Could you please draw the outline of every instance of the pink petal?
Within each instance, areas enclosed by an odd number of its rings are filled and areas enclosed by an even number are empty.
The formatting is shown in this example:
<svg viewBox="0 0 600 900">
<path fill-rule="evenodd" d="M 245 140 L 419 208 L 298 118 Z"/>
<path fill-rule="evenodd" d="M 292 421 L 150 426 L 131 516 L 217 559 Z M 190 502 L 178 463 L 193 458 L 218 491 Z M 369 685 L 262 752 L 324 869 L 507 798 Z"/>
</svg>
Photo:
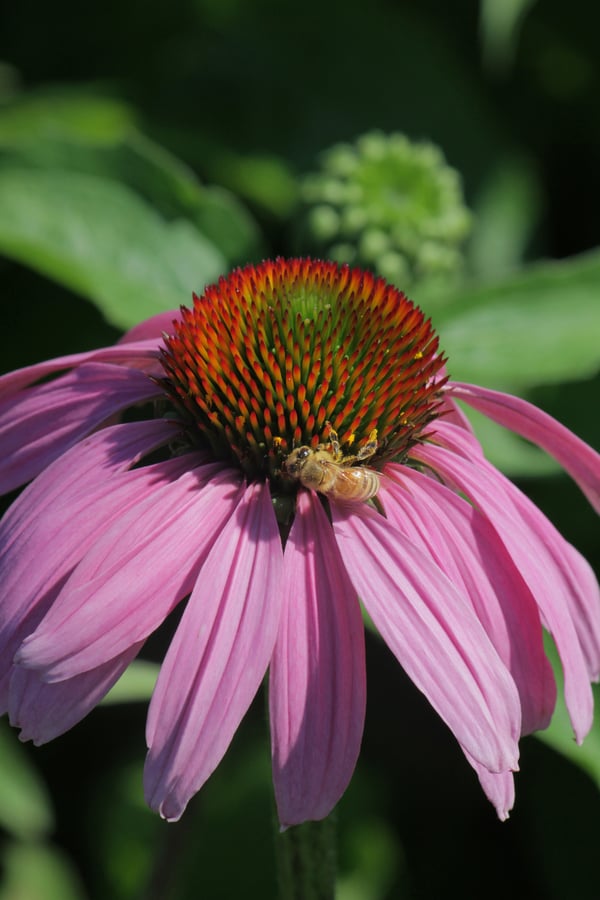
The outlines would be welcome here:
<svg viewBox="0 0 600 900">
<path fill-rule="evenodd" d="M 108 364 L 90 363 L 66 374 L 51 382 L 27 389 L 14 398 L 8 398 L 0 402 L 0 440 L 4 449 L 0 465 L 0 493 L 5 493 L 29 481 L 66 450 L 114 414 L 130 406 L 156 396 L 161 391 L 146 375 L 136 370 Z"/>
<path fill-rule="evenodd" d="M 108 662 L 97 668 L 68 680 L 51 684 L 44 683 L 36 672 L 17 667 L 13 671 L 10 688 L 10 705 L 9 712 L 11 724 L 21 729 L 20 737 L 22 741 L 31 740 L 37 745 L 43 744 L 66 732 L 83 718 L 94 708 L 121 676 L 142 646 L 141 642 L 129 648 L 116 659 Z"/>
<path fill-rule="evenodd" d="M 388 476 L 381 494 L 388 519 L 409 537 L 410 541 L 427 553 L 465 596 L 469 597 L 476 613 L 502 660 L 513 676 L 521 699 L 523 733 L 546 728 L 550 722 L 556 699 L 556 688 L 552 670 L 544 651 L 541 621 L 535 601 L 490 523 L 473 507 L 436 480 L 407 467 L 391 464 L 386 470 Z"/>
<path fill-rule="evenodd" d="M 417 548 L 388 521 L 371 510 L 349 511 L 332 505 L 334 529 L 345 567 L 376 627 L 409 676 L 452 730 L 462 747 L 488 769 L 499 772 L 516 768 L 518 756 L 517 738 L 520 732 L 520 703 L 515 685 L 470 605 L 426 554 Z"/>
<path fill-rule="evenodd" d="M 150 420 L 139 422 L 115 425 L 101 430 L 82 440 L 46 468 L 37 479 L 25 488 L 7 511 L 0 526 L 2 537 L 0 545 L 4 550 L 20 534 L 22 529 L 29 528 L 45 509 L 54 506 L 79 488 L 83 492 L 89 490 L 90 484 L 103 483 L 116 472 L 123 471 L 138 462 L 142 457 L 178 436 L 181 427 L 169 420 Z"/>
<path fill-rule="evenodd" d="M 240 488 L 238 474 L 212 463 L 185 472 L 175 481 L 155 486 L 104 530 L 78 565 L 35 632 L 25 639 L 16 657 L 19 664 L 42 670 L 46 681 L 60 681 L 101 665 L 120 654 L 155 630 L 174 607 L 192 588 L 204 560 L 224 523 L 233 513 L 239 501 Z"/>
<path fill-rule="evenodd" d="M 316 496 L 303 491 L 298 496 L 296 514 L 284 553 L 283 612 L 271 667 L 269 692 L 274 784 L 280 823 L 287 826 L 327 816 L 346 789 L 356 765 L 363 731 L 366 699 L 364 631 L 359 603 L 342 563 L 329 522 Z"/>
<path fill-rule="evenodd" d="M 230 517 L 208 556 L 161 669 L 149 711 L 147 727 L 148 756 L 145 773 L 145 789 L 148 803 L 166 819 L 175 820 L 181 816 L 189 800 L 216 768 L 259 687 L 273 651 L 281 609 L 280 599 L 283 561 L 280 537 L 267 485 L 254 484 L 249 486 L 235 514 Z"/>
<path fill-rule="evenodd" d="M 532 404 L 515 396 L 464 383 L 453 382 L 446 387 L 452 396 L 462 400 L 488 417 L 541 447 L 558 461 L 577 483 L 596 511 L 600 512 L 600 455 L 555 419 Z"/>
<path fill-rule="evenodd" d="M 451 425 L 439 423 L 438 434 L 449 444 L 454 442 L 460 453 L 429 444 L 414 448 L 411 455 L 423 461 L 465 493 L 479 508 L 492 524 L 532 593 L 557 645 L 565 673 L 565 696 L 577 740 L 581 741 L 591 726 L 593 711 L 593 700 L 585 658 L 581 648 L 571 611 L 575 601 L 572 591 L 577 590 L 578 598 L 585 606 L 587 602 L 580 593 L 570 577 L 568 560 L 563 553 L 563 544 L 556 541 L 557 532 L 534 505 L 506 478 L 482 458 L 471 461 L 467 458 L 468 444 L 463 431 Z"/>
<path fill-rule="evenodd" d="M 111 520 L 122 515 L 129 505 L 156 485 L 157 479 L 174 477 L 188 463 L 179 461 L 126 473 L 126 478 L 118 477 L 146 451 L 167 440 L 174 431 L 164 422 L 143 422 L 117 426 L 98 432 L 61 457 L 26 488 L 9 509 L 0 525 L 0 582 L 3 586 L 3 601 L 0 605 L 0 709 L 6 710 L 9 673 L 14 655 L 20 643 L 37 625 L 59 592 L 69 573 Z"/>
<path fill-rule="evenodd" d="M 0 376 L 0 399 L 15 395 L 15 394 L 30 385 L 59 371 L 74 368 L 91 361 L 112 363 L 152 372 L 156 371 L 156 363 L 159 357 L 159 347 L 162 342 L 153 337 L 151 339 L 132 343 L 121 343 L 108 347 L 52 359 L 10 372 Z"/>
</svg>

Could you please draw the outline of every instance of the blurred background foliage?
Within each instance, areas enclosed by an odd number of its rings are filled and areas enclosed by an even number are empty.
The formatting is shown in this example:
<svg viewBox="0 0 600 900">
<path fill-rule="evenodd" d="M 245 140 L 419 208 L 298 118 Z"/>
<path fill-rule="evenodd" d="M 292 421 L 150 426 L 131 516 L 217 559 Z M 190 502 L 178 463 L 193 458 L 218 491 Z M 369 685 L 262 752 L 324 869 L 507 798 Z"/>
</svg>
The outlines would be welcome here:
<svg viewBox="0 0 600 900">
<path fill-rule="evenodd" d="M 600 333 L 598 46 L 600 7 L 587 0 L 458 0 L 403 0 L 306 0 L 300 5 L 271 0 L 108 0 L 97 2 L 19 0 L 0 11 L 0 267 L 3 370 L 112 341 L 142 317 L 183 303 L 234 265 L 297 252 L 338 253 L 390 276 L 433 316 L 453 376 L 526 395 L 598 447 L 600 440 L 598 405 Z M 7 726 L 0 730 L 1 900 L 156 900 L 276 896 L 268 741 L 262 698 L 256 701 L 219 769 L 178 824 L 168 826 L 144 808 L 141 790 L 145 706 L 168 635 L 151 639 L 141 662 L 85 722 L 45 748 L 22 746 Z M 339 900 L 533 897 L 553 900 L 597 898 L 600 890 L 596 858 L 600 826 L 600 726 L 580 749 L 574 745 L 562 705 L 548 733 L 524 740 L 514 816 L 500 825 L 450 736 L 374 636 L 368 636 L 369 705 L 363 751 L 354 780 L 339 807 Z M 597 519 L 572 485 L 542 453 L 488 423 L 478 422 L 488 455 L 514 477 L 593 563 L 598 563 Z M 432 165 L 445 188 L 418 196 L 418 176 L 398 167 L 408 142 L 417 150 L 416 169 Z M 443 231 L 452 246 L 422 253 Z M 415 230 L 407 235 L 408 208 L 417 208 Z M 446 231 L 438 227 L 451 194 Z M 385 164 L 364 168 L 370 152 Z"/>
</svg>

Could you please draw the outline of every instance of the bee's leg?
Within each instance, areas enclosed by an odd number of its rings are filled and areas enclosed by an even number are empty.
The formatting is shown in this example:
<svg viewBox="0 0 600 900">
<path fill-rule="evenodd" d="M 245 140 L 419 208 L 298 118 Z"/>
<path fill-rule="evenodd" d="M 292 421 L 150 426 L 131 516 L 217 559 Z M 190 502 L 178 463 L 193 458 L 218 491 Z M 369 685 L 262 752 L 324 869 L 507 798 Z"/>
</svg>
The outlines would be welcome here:
<svg viewBox="0 0 600 900">
<path fill-rule="evenodd" d="M 377 434 L 377 429 L 373 429 L 370 434 L 368 441 L 358 452 L 355 457 L 356 461 L 363 461 L 373 456 L 376 452 L 378 447 Z"/>
<path fill-rule="evenodd" d="M 381 515 L 386 518 L 387 518 L 384 507 L 379 496 L 375 494 L 375 496 L 371 498 L 369 502 L 377 511 Z"/>
<path fill-rule="evenodd" d="M 329 443 L 331 447 L 331 452 L 333 456 L 335 461 L 339 461 L 342 455 L 340 448 L 339 439 L 336 431 L 330 428 L 329 436 Z"/>
</svg>

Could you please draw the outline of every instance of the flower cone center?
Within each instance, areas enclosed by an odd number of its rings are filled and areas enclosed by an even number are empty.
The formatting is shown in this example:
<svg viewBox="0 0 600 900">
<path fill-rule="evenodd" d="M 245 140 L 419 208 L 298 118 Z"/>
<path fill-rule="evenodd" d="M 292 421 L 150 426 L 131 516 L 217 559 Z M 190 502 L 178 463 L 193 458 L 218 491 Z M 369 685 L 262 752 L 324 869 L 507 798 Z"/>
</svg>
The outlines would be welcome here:
<svg viewBox="0 0 600 900">
<path fill-rule="evenodd" d="M 162 361 L 166 376 L 162 386 L 186 422 L 189 435 L 196 444 L 209 445 L 216 457 L 239 465 L 251 480 L 269 478 L 276 489 L 292 489 L 282 469 L 286 456 L 299 445 L 314 447 L 327 440 L 332 428 L 337 434 L 342 454 L 355 456 L 377 431 L 377 452 L 368 461 L 375 468 L 388 458 L 403 458 L 437 413 L 443 360 L 438 354 L 438 340 L 423 313 L 397 289 L 369 273 L 336 264 L 303 259 L 279 260 L 237 270 L 205 291 L 174 325 L 174 333 L 166 338 Z"/>
</svg>

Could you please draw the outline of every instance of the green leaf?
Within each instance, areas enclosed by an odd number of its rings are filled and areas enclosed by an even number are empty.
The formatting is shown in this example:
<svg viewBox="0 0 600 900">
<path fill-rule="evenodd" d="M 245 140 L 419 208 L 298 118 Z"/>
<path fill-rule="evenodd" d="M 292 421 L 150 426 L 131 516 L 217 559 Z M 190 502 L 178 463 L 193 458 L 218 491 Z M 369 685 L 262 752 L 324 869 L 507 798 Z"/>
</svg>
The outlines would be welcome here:
<svg viewBox="0 0 600 900">
<path fill-rule="evenodd" d="M 135 129 L 136 119 L 130 107 L 119 100 L 78 90 L 46 90 L 20 97 L 15 101 L 0 108 L 0 145 L 11 145 L 16 146 L 28 143 L 39 143 L 49 139 L 61 138 L 89 144 L 112 144 L 123 139 Z"/>
<path fill-rule="evenodd" d="M 108 179 L 89 175 L 21 169 L 0 171 L 0 251 L 73 289 L 96 303 L 110 323 L 126 328 L 151 315 L 189 302 L 193 291 L 200 292 L 227 268 L 223 255 L 187 220 L 167 222 L 128 189 Z"/>
<path fill-rule="evenodd" d="M 89 819 L 93 824 L 96 857 L 101 860 L 102 882 L 96 885 L 96 897 L 111 900 L 128 900 L 142 896 L 146 893 L 140 888 L 157 882 L 161 883 L 161 889 L 155 894 L 156 900 L 163 896 L 176 898 L 163 882 L 160 872 L 165 864 L 168 870 L 172 870 L 172 862 L 167 861 L 163 841 L 178 840 L 168 826 L 168 836 L 165 832 L 165 823 L 146 806 L 142 792 L 143 774 L 143 761 L 124 762 L 122 758 L 118 765 L 102 778 L 87 810 Z"/>
<path fill-rule="evenodd" d="M 0 160 L 5 166 L 52 169 L 111 177 L 134 189 L 166 218 L 188 218 L 222 253 L 230 265 L 246 261 L 260 254 L 262 246 L 259 231 L 251 216 L 232 194 L 220 188 L 203 186 L 190 168 L 168 151 L 140 132 L 132 109 L 123 102 L 81 91 L 55 90 L 24 97 L 17 102 L 0 109 Z"/>
<path fill-rule="evenodd" d="M 230 264 L 243 263 L 262 254 L 263 242 L 257 225 L 250 215 L 233 194 L 220 187 L 201 185 L 191 169 L 164 148 L 140 134 L 131 135 L 127 143 L 115 149 L 114 158 L 114 171 L 127 176 L 126 180 L 167 214 L 184 214 L 218 247 Z"/>
<path fill-rule="evenodd" d="M 350 872 L 339 874 L 336 886 L 336 900 L 380 900 L 385 897 L 397 895 L 392 893 L 397 862 L 399 854 L 398 836 L 393 833 L 389 823 L 382 819 L 371 818 L 367 820 L 350 820 L 346 825 L 347 832 L 345 838 L 348 845 L 347 854 L 351 864 Z"/>
<path fill-rule="evenodd" d="M 4 877 L 0 889 L 0 900 L 84 900 L 86 895 L 74 867 L 58 849 L 50 846 L 11 844 L 6 847 L 3 854 Z"/>
<path fill-rule="evenodd" d="M 485 0 L 480 0 L 480 31 L 483 54 L 486 61 L 491 67 L 501 71 L 509 67 L 515 55 L 520 29 L 525 16 L 536 0 Z"/>
<path fill-rule="evenodd" d="M 298 183 L 285 160 L 274 155 L 241 155 L 221 148 L 218 158 L 214 159 L 211 166 L 211 174 L 246 199 L 274 217 L 283 219 L 291 215 L 299 199 Z"/>
<path fill-rule="evenodd" d="M 27 839 L 46 835 L 53 827 L 53 813 L 48 793 L 43 782 L 31 762 L 26 747 L 19 742 L 15 729 L 9 729 L 7 722 L 1 722 L 0 727 L 0 825 L 16 838 Z"/>
<path fill-rule="evenodd" d="M 145 701 L 149 700 L 153 692 L 160 666 L 144 660 L 134 660 L 129 666 L 122 676 L 104 698 L 102 704 L 109 704 Z"/>
<path fill-rule="evenodd" d="M 468 268 L 479 278 L 494 278 L 513 271 L 522 265 L 525 251 L 540 218 L 542 193 L 537 168 L 534 162 L 520 157 L 509 156 L 500 160 L 490 171 L 474 202 L 474 214 L 476 225 L 468 245 Z"/>
<path fill-rule="evenodd" d="M 588 377 L 600 369 L 600 252 L 595 251 L 565 261 L 539 264 L 487 285 L 467 286 L 442 299 L 441 295 L 415 297 L 424 309 L 430 312 L 440 336 L 440 345 L 448 357 L 448 369 L 452 378 L 488 386 L 520 388 Z"/>
</svg>

